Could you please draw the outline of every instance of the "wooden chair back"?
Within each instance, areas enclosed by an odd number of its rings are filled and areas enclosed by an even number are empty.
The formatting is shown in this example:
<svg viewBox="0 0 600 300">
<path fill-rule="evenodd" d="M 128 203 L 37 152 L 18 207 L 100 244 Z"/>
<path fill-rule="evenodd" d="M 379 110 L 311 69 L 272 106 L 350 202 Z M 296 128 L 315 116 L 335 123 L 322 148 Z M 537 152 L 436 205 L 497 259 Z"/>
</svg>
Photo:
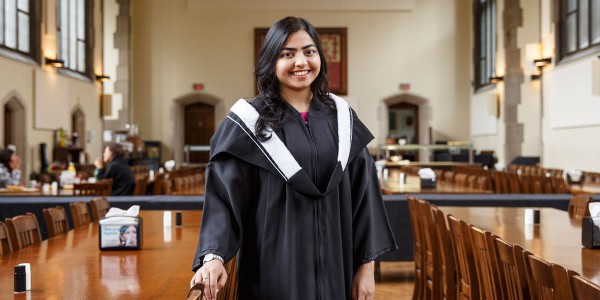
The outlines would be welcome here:
<svg viewBox="0 0 600 300">
<path fill-rule="evenodd" d="M 567 184 L 565 180 L 562 176 L 553 176 L 552 179 L 553 180 L 554 192 L 558 194 L 565 194 L 569 193 L 569 189 Z"/>
<path fill-rule="evenodd" d="M 448 215 L 447 217 L 453 243 L 453 247 L 457 264 L 457 299 L 479 299 L 480 294 L 474 257 L 472 244 L 470 234 L 463 234 L 463 232 L 468 232 L 469 226 L 466 222 L 458 219 L 451 215 Z"/>
<path fill-rule="evenodd" d="M 91 222 L 90 215 L 86 202 L 78 202 L 74 203 L 69 204 L 72 217 L 74 225 L 74 229 L 75 228 L 82 226 L 87 225 Z"/>
<path fill-rule="evenodd" d="M 571 218 L 582 218 L 585 216 L 590 216 L 589 204 L 592 200 L 592 196 L 583 194 L 577 195 L 571 197 L 568 208 L 568 213 Z"/>
<path fill-rule="evenodd" d="M 5 223 L 0 221 L 0 255 L 2 255 L 7 254 L 12 252 L 12 246 L 7 227 Z"/>
<path fill-rule="evenodd" d="M 517 173 L 511 172 L 507 172 L 506 175 L 508 179 L 508 192 L 517 194 L 523 192 L 521 187 L 519 175 Z"/>
<path fill-rule="evenodd" d="M 165 194 L 163 190 L 163 183 L 162 183 L 165 179 L 166 173 L 156 173 L 155 176 L 153 185 L 153 189 L 152 194 L 154 195 L 158 195 Z"/>
<path fill-rule="evenodd" d="M 109 210 L 110 210 L 111 206 L 107 199 L 108 198 L 102 197 L 100 198 L 96 198 L 91 200 L 90 203 L 92 216 L 94 221 L 96 221 L 100 220 L 100 218 L 104 217 Z"/>
<path fill-rule="evenodd" d="M 218 293 L 216 299 L 219 300 L 238 300 L 238 288 L 237 265 L 237 255 L 232 258 L 232 259 L 225 263 L 224 267 L 228 275 L 227 281 L 225 285 Z"/>
<path fill-rule="evenodd" d="M 530 290 L 533 299 L 544 300 L 569 300 L 573 299 L 568 275 L 566 269 L 559 265 L 550 263 L 529 253 L 526 264 L 527 272 L 530 276 Z"/>
<path fill-rule="evenodd" d="M 481 299 L 494 300 L 499 300 L 503 298 L 499 286 L 499 279 L 497 278 L 498 270 L 495 250 L 493 247 L 493 243 L 487 241 L 489 236 L 491 240 L 491 233 L 484 231 L 474 226 L 470 226 L 470 231 L 471 236 L 477 275 L 481 294 Z M 464 235 L 469 234 L 469 232 L 463 232 Z"/>
<path fill-rule="evenodd" d="M 519 300 L 530 299 L 529 288 L 523 262 L 519 266 L 516 260 L 514 246 L 511 244 L 498 237 L 495 240 L 497 257 L 498 269 L 501 280 L 500 281 L 500 289 L 504 299 L 509 300 Z M 522 249 L 519 259 L 523 260 Z"/>
<path fill-rule="evenodd" d="M 146 195 L 148 183 L 148 180 L 149 176 L 147 175 L 143 175 L 145 176 L 137 176 L 136 178 L 136 182 L 134 192 L 133 194 L 136 195 Z"/>
<path fill-rule="evenodd" d="M 7 218 L 6 221 L 13 251 L 19 250 L 26 247 L 30 245 L 42 241 L 41 233 L 38 221 L 36 216 L 32 213 L 28 213 L 25 215 L 19 215 L 12 218 Z"/>
<path fill-rule="evenodd" d="M 454 176 L 454 184 L 458 186 L 464 187 L 468 186 L 468 174 L 464 173 L 459 173 Z"/>
<path fill-rule="evenodd" d="M 497 193 L 507 193 L 509 192 L 508 185 L 508 180 L 505 172 L 499 171 L 494 171 L 493 174 L 493 179 L 495 191 Z"/>
<path fill-rule="evenodd" d="M 440 299 L 448 300 L 452 300 L 456 299 L 456 266 L 452 249 L 452 240 L 446 223 L 446 219 L 442 211 L 436 205 L 431 205 L 431 209 L 433 216 L 440 256 L 439 262 L 441 266 L 440 279 Z"/>
<path fill-rule="evenodd" d="M 592 282 L 578 275 L 574 275 L 570 277 L 570 281 L 573 294 L 573 299 L 577 300 L 600 299 L 600 287 Z"/>
<path fill-rule="evenodd" d="M 451 171 L 445 171 L 443 175 L 444 181 L 450 184 L 453 184 L 454 182 L 455 172 Z"/>
<path fill-rule="evenodd" d="M 106 179 L 93 183 L 84 183 L 74 184 L 73 188 L 73 192 L 75 196 L 110 196 L 112 191 L 112 179 Z"/>
<path fill-rule="evenodd" d="M 414 256 L 414 270 L 415 282 L 413 292 L 413 300 L 419 299 L 423 299 L 425 281 L 424 272 L 424 245 L 421 221 L 419 217 L 419 211 L 418 200 L 410 196 L 406 198 L 408 201 L 409 215 L 412 227 Z"/>
<path fill-rule="evenodd" d="M 61 205 L 56 207 L 46 208 L 43 209 L 44 219 L 45 220 L 48 237 L 52 237 L 60 234 L 68 232 L 70 230 L 66 213 L 65 209 Z"/>
<path fill-rule="evenodd" d="M 424 273 L 425 277 L 424 294 L 424 299 L 434 299 L 436 300 L 440 298 L 440 277 L 441 269 L 439 249 L 437 241 L 438 239 L 429 202 L 422 200 L 418 200 L 417 202 L 419 210 L 419 218 L 422 223 L 421 224 L 424 246 L 423 252 L 424 256 Z"/>
</svg>

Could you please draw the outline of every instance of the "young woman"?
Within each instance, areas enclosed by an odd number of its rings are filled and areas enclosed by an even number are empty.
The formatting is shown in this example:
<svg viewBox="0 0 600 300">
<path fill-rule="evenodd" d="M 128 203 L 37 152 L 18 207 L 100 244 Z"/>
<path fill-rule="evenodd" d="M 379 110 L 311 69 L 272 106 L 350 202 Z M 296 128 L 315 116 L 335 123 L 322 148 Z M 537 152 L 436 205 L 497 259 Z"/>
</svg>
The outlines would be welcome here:
<svg viewBox="0 0 600 300">
<path fill-rule="evenodd" d="M 131 247 L 136 247 L 137 245 L 137 227 L 134 225 L 125 225 L 120 228 L 120 237 L 119 235 L 120 242 L 120 246 Z"/>
<path fill-rule="evenodd" d="M 0 151 L 0 188 L 4 188 L 8 185 L 21 185 L 20 179 L 21 175 L 20 164 L 20 159 L 15 152 L 8 148 L 7 148 Z"/>
<path fill-rule="evenodd" d="M 106 146 L 103 154 L 103 158 L 97 158 L 94 162 L 96 169 L 96 175 L 97 179 L 113 179 L 112 194 L 113 196 L 122 195 L 132 195 L 135 188 L 135 176 L 125 159 L 125 151 L 121 145 L 117 144 L 111 144 Z"/>
<path fill-rule="evenodd" d="M 302 18 L 287 17 L 274 24 L 268 32 L 260 52 L 255 71 L 260 96 L 250 102 L 241 99 L 234 106 L 211 140 L 211 157 L 206 172 L 206 191 L 200 237 L 193 265 L 195 273 L 189 284 L 205 282 L 207 299 L 213 299 L 228 279 L 223 264 L 239 252 L 238 266 L 238 299 L 372 299 L 374 291 L 374 258 L 396 249 L 383 204 L 373 160 L 365 146 L 374 138 L 343 99 L 328 93 L 325 58 L 315 28 Z"/>
</svg>

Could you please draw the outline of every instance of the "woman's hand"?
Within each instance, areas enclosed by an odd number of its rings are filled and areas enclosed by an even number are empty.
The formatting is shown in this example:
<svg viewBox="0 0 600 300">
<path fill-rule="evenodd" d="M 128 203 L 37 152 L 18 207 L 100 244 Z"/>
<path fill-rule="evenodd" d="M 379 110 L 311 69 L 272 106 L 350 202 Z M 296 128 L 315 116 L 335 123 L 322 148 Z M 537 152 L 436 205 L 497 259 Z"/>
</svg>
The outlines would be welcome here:
<svg viewBox="0 0 600 300">
<path fill-rule="evenodd" d="M 201 282 L 205 284 L 204 295 L 204 299 L 209 300 L 215 300 L 218 292 L 225 284 L 227 280 L 228 276 L 222 262 L 217 259 L 215 259 L 205 263 L 195 274 L 192 278 L 190 282 L 190 287 L 197 283 Z"/>
<path fill-rule="evenodd" d="M 374 262 L 370 262 L 364 264 L 360 266 L 355 275 L 353 280 L 352 287 L 352 300 L 370 300 L 374 299 L 375 284 L 374 277 Z"/>
</svg>

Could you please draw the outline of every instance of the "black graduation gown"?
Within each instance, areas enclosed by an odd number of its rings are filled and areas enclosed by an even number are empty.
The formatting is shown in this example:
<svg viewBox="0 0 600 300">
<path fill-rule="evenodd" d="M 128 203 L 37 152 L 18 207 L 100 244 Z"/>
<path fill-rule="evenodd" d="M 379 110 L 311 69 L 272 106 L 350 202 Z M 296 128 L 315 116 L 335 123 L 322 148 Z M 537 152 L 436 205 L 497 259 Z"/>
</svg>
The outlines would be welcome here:
<svg viewBox="0 0 600 300">
<path fill-rule="evenodd" d="M 380 255 L 397 249 L 384 207 L 373 160 L 365 146 L 373 137 L 342 98 L 332 95 L 336 102 L 337 114 L 321 102 L 313 100 L 310 107 L 308 127 L 295 109 L 287 104 L 284 127 L 263 144 L 253 134 L 261 100 L 257 99 L 249 103 L 242 99 L 236 103 L 211 140 L 210 160 L 206 170 L 206 192 L 199 241 L 193 264 L 194 272 L 200 267 L 204 255 L 211 253 L 221 255 L 227 262 L 240 250 L 238 265 L 238 299 L 351 299 L 351 287 L 353 276 L 361 264 L 372 261 Z"/>
</svg>

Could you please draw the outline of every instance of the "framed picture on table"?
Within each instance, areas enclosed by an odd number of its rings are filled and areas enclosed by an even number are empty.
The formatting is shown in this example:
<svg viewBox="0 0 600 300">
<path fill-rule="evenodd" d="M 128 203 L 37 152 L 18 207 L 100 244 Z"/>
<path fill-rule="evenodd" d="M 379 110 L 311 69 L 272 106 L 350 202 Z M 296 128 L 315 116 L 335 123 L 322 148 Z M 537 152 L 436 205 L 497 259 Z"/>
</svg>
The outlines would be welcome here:
<svg viewBox="0 0 600 300">
<path fill-rule="evenodd" d="M 347 95 L 347 28 L 316 28 L 327 63 L 327 67 L 329 87 L 329 91 L 337 95 Z M 269 28 L 255 28 L 255 63 L 266 35 Z M 257 90 L 254 91 L 258 94 Z"/>
</svg>

